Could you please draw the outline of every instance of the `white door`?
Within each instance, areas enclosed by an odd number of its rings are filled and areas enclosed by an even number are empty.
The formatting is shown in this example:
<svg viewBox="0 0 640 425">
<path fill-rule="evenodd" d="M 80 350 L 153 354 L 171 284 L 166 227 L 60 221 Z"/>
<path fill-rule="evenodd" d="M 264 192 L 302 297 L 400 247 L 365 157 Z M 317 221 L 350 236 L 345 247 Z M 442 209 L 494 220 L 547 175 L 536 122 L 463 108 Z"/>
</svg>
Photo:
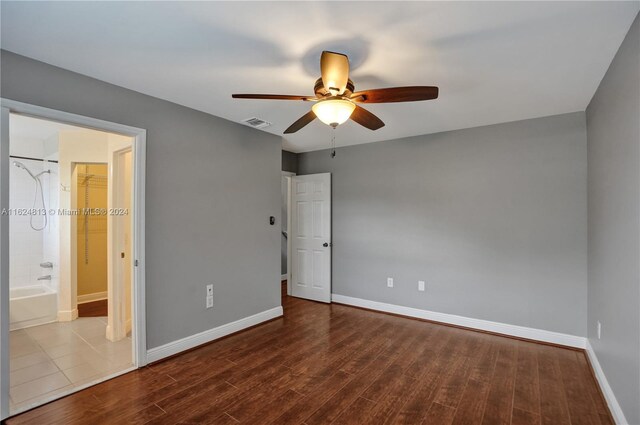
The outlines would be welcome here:
<svg viewBox="0 0 640 425">
<path fill-rule="evenodd" d="M 131 305 L 133 264 L 132 259 L 132 219 L 133 215 L 132 206 L 132 151 L 130 147 L 117 151 L 112 154 L 111 169 L 109 183 L 109 196 L 108 207 L 112 210 L 108 217 L 108 297 L 107 338 L 112 341 L 118 341 L 126 337 L 131 330 Z"/>
<path fill-rule="evenodd" d="M 293 176 L 291 188 L 291 227 L 289 233 L 292 254 L 290 263 L 292 275 L 291 291 L 293 296 L 329 303 L 331 298 L 331 173 L 323 173 L 311 175 Z"/>
</svg>

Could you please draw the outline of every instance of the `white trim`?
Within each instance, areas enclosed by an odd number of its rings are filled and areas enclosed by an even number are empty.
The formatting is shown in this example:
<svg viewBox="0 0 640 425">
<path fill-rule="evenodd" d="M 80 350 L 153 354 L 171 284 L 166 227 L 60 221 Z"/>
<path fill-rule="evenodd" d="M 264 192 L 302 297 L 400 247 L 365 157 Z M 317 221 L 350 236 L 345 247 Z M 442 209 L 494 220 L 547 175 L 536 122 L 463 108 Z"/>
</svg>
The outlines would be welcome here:
<svg viewBox="0 0 640 425">
<path fill-rule="evenodd" d="M 597 380 L 616 424 L 621 425 L 628 424 L 624 414 L 606 377 L 603 371 L 593 348 L 588 339 L 586 340 L 586 351 L 589 362 L 590 362 Z"/>
<path fill-rule="evenodd" d="M 396 305 L 350 297 L 337 294 L 332 294 L 332 301 L 339 303 L 406 316 L 454 325 L 522 338 L 567 346 L 576 348 L 585 349 L 586 345 L 586 338 L 572 335 L 559 333 L 550 331 L 472 318 Z"/>
<path fill-rule="evenodd" d="M 134 259 L 133 246 L 127 246 L 124 235 L 125 221 L 129 222 L 131 233 L 134 233 L 135 224 L 133 214 L 127 217 L 108 215 L 107 220 L 107 229 L 111 229 L 107 232 L 107 265 L 109 272 L 107 282 L 109 299 L 108 306 L 108 315 L 106 337 L 113 342 L 123 339 L 127 335 L 126 320 L 126 314 L 124 310 L 125 298 L 130 297 L 132 309 L 133 305 L 133 286 L 129 294 L 125 294 L 125 280 L 124 275 L 128 274 L 132 284 L 134 280 Z M 125 154 L 131 155 L 133 164 L 133 146 L 129 141 L 109 147 L 109 172 L 108 199 L 107 206 L 112 207 L 126 207 L 133 211 L 133 189 L 129 194 L 129 199 L 124 198 L 125 186 L 132 183 L 133 173 L 131 175 L 131 181 L 126 181 L 125 177 L 126 171 L 124 167 Z M 128 247 L 132 251 L 125 254 L 131 257 L 128 270 L 123 267 L 128 263 L 120 259 L 121 249 L 124 253 Z"/>
<path fill-rule="evenodd" d="M 282 274 L 281 277 L 281 281 L 287 280 L 288 278 L 288 274 Z"/>
<path fill-rule="evenodd" d="M 2 107 L 8 108 L 11 112 L 39 118 L 44 118 L 55 121 L 97 130 L 106 131 L 134 137 L 140 134 L 146 135 L 146 130 L 139 128 L 112 122 L 102 120 L 86 116 L 61 111 L 39 106 L 4 98 L 0 99 Z"/>
<path fill-rule="evenodd" d="M 71 310 L 59 310 L 57 316 L 57 320 L 60 322 L 69 322 L 77 319 L 78 317 L 78 311 L 76 307 L 75 309 Z"/>
<path fill-rule="evenodd" d="M 145 251 L 146 247 L 145 232 L 145 222 L 146 206 L 145 202 L 146 180 L 146 129 L 136 136 L 133 146 L 134 170 L 133 180 L 134 184 L 133 191 L 134 233 L 133 256 L 134 261 L 133 294 L 132 336 L 135 343 L 134 352 L 137 367 L 145 366 L 147 362 L 146 319 L 146 296 Z"/>
<path fill-rule="evenodd" d="M 278 317 L 283 316 L 283 308 L 280 306 L 255 314 L 221 326 L 204 331 L 200 333 L 147 350 L 147 360 L 149 363 L 157 361 L 167 357 L 212 341 L 247 328 Z"/>
<path fill-rule="evenodd" d="M 108 295 L 107 290 L 103 292 L 92 293 L 90 294 L 78 295 L 77 300 L 77 304 L 82 304 L 90 302 L 98 301 L 107 299 Z"/>
<path fill-rule="evenodd" d="M 9 382 L 10 375 L 9 358 L 9 326 L 10 321 L 9 308 L 9 215 L 0 215 L 0 421 L 8 418 L 10 409 L 9 396 L 10 387 Z M 0 117 L 0 209 L 9 208 L 9 124 L 10 110 L 2 105 Z"/>
</svg>

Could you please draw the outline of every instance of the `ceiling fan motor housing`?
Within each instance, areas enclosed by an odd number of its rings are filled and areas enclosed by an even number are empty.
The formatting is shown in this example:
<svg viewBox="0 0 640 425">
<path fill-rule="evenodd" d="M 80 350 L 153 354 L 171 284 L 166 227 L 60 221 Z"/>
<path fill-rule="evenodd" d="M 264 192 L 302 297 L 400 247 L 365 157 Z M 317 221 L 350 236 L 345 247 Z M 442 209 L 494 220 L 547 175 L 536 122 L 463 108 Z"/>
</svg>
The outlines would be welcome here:
<svg viewBox="0 0 640 425">
<path fill-rule="evenodd" d="M 314 88 L 314 92 L 318 98 L 321 98 L 332 95 L 326 89 L 323 82 L 322 78 L 318 78 L 315 83 Z M 355 86 L 352 80 L 349 78 L 344 92 L 339 96 L 349 97 L 355 91 Z"/>
</svg>

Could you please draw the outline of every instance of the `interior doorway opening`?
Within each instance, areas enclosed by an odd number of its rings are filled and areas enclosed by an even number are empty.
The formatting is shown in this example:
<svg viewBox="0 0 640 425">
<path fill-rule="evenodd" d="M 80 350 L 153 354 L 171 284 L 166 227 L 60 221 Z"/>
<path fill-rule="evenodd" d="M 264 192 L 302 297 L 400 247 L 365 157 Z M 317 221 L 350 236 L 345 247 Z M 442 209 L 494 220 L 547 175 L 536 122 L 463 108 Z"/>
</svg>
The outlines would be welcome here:
<svg viewBox="0 0 640 425">
<path fill-rule="evenodd" d="M 139 196 L 143 193 L 143 158 L 136 158 L 136 153 L 144 154 L 144 131 L 131 128 L 130 135 L 100 130 L 102 122 L 86 118 L 3 100 L 3 132 L 1 149 L 3 164 L 9 163 L 8 178 L 0 183 L 8 195 L 2 206 L 7 212 L 0 227 L 3 242 L 8 239 L 8 258 L 2 257 L 2 266 L 10 271 L 2 279 L 3 296 L 0 345 L 10 348 L 2 351 L 1 413 L 4 418 L 128 371 L 146 362 L 143 310 L 143 274 L 138 271 L 136 255 L 143 256 L 139 209 L 144 210 Z M 41 111 L 44 117 L 61 115 L 66 122 L 32 116 Z M 5 108 L 6 103 L 15 104 L 16 114 Z M 88 126 L 69 124 L 75 120 Z M 119 126 L 104 123 L 106 128 Z"/>
<path fill-rule="evenodd" d="M 74 171 L 76 184 L 72 188 L 72 195 L 78 208 L 76 240 L 77 252 L 76 262 L 77 266 L 77 301 L 79 317 L 108 317 L 108 289 L 107 285 L 108 277 L 107 232 L 107 217 L 99 212 L 108 208 L 108 163 L 76 163 Z"/>
<path fill-rule="evenodd" d="M 290 283 L 291 279 L 291 266 L 290 262 L 291 254 L 291 245 L 289 232 L 291 221 L 290 213 L 291 191 L 291 178 L 296 175 L 294 172 L 282 171 L 281 180 L 281 282 L 286 282 L 286 287 L 287 295 L 291 295 L 291 287 Z"/>
</svg>

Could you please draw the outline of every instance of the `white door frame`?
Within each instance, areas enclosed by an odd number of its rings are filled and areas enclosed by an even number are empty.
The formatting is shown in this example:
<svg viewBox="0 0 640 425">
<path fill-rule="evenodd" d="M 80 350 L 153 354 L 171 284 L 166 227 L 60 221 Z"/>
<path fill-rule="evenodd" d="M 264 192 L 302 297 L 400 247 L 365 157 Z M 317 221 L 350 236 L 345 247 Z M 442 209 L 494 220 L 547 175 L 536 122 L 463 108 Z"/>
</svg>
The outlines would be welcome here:
<svg viewBox="0 0 640 425">
<path fill-rule="evenodd" d="M 7 99 L 0 98 L 2 112 L 0 150 L 0 208 L 9 208 L 9 112 L 66 123 L 87 128 L 125 135 L 133 138 L 134 171 L 133 178 L 133 233 L 134 237 L 133 252 L 133 296 L 132 305 L 134 305 L 132 331 L 133 343 L 133 356 L 135 369 L 146 365 L 145 280 L 145 198 L 146 130 L 134 127 L 56 110 Z M 9 269 L 9 215 L 0 215 L 0 395 L 0 420 L 9 417 Z M 57 398 L 87 387 L 98 382 L 75 388 Z M 102 380 L 111 379 L 112 375 Z"/>
<path fill-rule="evenodd" d="M 109 215 L 108 220 L 109 231 L 107 237 L 108 255 L 108 321 L 106 335 L 109 340 L 116 341 L 126 337 L 127 330 L 126 321 L 126 314 L 122 307 L 122 303 L 125 296 L 124 282 L 122 279 L 120 255 L 123 242 L 122 238 L 123 228 L 122 217 Z M 113 207 L 123 201 L 122 194 L 123 172 L 124 172 L 122 160 L 123 154 L 131 152 L 133 155 L 133 146 L 128 146 L 111 152 L 109 162 L 111 166 L 109 172 L 110 185 L 108 191 L 108 206 Z M 132 199 L 128 205 L 133 205 Z M 127 216 L 130 220 L 133 216 Z M 133 297 L 133 292 L 129 295 Z"/>
<path fill-rule="evenodd" d="M 286 193 L 287 201 L 287 266 L 287 272 L 284 276 L 287 281 L 287 295 L 291 295 L 291 242 L 289 236 L 290 231 L 291 227 L 291 177 L 295 176 L 297 173 L 286 171 L 282 171 L 282 176 L 287 179 L 287 195 Z"/>
<path fill-rule="evenodd" d="M 9 280 L 9 215 L 0 214 L 0 420 L 5 419 L 9 414 L 9 392 L 10 388 L 9 381 L 10 370 L 9 365 Z M 10 110 L 2 105 L 1 111 L 0 140 L 0 210 L 9 209 L 9 118 Z"/>
</svg>

